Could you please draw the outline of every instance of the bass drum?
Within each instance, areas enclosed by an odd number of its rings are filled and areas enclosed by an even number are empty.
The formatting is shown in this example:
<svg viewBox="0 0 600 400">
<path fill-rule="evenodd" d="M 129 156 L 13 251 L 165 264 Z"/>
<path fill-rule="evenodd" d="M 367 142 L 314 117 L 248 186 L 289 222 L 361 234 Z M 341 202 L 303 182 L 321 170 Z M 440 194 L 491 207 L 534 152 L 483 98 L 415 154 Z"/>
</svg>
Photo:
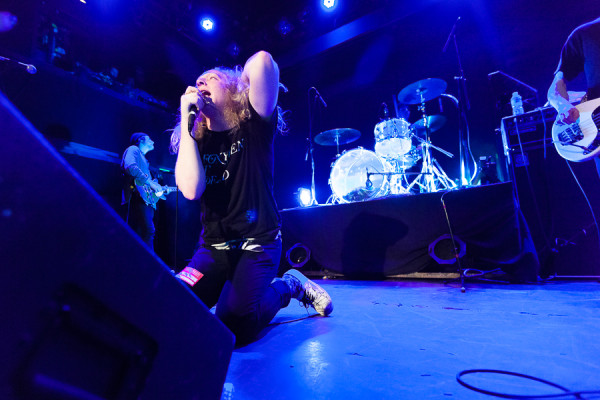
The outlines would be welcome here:
<svg viewBox="0 0 600 400">
<path fill-rule="evenodd" d="M 367 176 L 367 172 L 372 173 L 384 173 L 389 171 L 387 164 L 378 156 L 373 152 L 359 147 L 355 149 L 345 152 L 336 160 L 332 166 L 329 183 L 333 193 L 339 200 L 342 203 L 370 200 L 385 195 L 389 186 L 386 175 L 375 174 Z"/>
</svg>

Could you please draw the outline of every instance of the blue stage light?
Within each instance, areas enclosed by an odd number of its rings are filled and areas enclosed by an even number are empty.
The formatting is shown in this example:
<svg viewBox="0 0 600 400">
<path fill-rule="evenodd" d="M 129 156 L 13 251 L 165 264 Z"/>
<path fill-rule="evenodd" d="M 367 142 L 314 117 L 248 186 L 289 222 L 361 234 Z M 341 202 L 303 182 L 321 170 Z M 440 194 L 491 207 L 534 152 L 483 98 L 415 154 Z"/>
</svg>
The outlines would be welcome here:
<svg viewBox="0 0 600 400">
<path fill-rule="evenodd" d="M 203 30 L 209 32 L 213 30 L 215 25 L 214 21 L 210 18 L 206 17 L 201 19 L 201 26 Z"/>
<path fill-rule="evenodd" d="M 337 0 L 323 0 L 322 3 L 325 9 L 330 10 L 331 10 L 337 6 Z"/>
<path fill-rule="evenodd" d="M 303 207 L 309 206 L 311 203 L 311 190 L 306 188 L 299 188 L 297 192 L 297 196 L 299 204 Z"/>
</svg>

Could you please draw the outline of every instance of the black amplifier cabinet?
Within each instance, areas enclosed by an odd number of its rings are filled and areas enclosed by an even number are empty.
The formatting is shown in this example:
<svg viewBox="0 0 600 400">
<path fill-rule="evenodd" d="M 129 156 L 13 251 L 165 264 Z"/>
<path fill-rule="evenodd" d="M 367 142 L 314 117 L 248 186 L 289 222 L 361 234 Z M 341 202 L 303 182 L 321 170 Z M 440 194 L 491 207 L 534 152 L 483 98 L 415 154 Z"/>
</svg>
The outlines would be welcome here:
<svg viewBox="0 0 600 400">
<path fill-rule="evenodd" d="M 511 116 L 503 118 L 501 127 L 505 152 L 510 149 L 516 149 L 522 146 L 526 149 L 536 148 L 540 148 L 551 143 L 551 128 L 557 114 L 556 110 L 550 106 L 543 108 L 538 108 L 532 111 L 516 116 Z"/>
<path fill-rule="evenodd" d="M 527 150 L 540 149 L 544 149 L 544 153 L 552 147 L 551 129 L 557 114 L 555 109 L 551 107 L 539 108 L 532 111 L 516 116 L 509 116 L 502 119 L 500 128 L 502 147 L 502 154 L 499 154 L 499 162 L 501 171 L 504 177 L 512 178 L 512 174 L 513 162 L 518 166 L 523 166 L 528 162 L 526 154 Z"/>
</svg>

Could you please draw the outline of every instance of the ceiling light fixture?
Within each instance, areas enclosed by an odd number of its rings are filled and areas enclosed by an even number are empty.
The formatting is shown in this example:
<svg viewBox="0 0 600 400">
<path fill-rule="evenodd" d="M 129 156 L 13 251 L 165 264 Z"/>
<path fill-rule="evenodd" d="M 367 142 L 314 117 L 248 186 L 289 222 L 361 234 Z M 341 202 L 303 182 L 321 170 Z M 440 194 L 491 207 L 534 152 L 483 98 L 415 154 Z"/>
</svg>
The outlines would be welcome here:
<svg viewBox="0 0 600 400">
<path fill-rule="evenodd" d="M 206 17 L 201 19 L 201 26 L 203 30 L 209 32 L 213 30 L 215 25 L 214 21 L 210 18 Z"/>
</svg>

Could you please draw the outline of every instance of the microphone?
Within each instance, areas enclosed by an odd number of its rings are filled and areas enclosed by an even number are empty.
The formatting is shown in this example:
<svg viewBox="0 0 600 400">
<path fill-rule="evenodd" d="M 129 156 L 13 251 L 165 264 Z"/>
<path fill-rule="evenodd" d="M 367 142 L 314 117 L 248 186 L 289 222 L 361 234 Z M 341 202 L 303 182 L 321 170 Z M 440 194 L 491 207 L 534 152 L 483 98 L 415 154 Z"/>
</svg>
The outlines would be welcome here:
<svg viewBox="0 0 600 400">
<path fill-rule="evenodd" d="M 453 26 L 446 42 L 443 48 L 442 52 L 446 52 L 446 50 L 450 41 L 450 39 L 453 35 L 456 29 L 458 23 L 461 19 L 460 15 L 455 22 Z"/>
<path fill-rule="evenodd" d="M 315 97 L 319 99 L 324 107 L 327 107 L 327 105 L 326 103 L 318 91 L 315 87 L 312 87 L 310 88 L 314 90 L 316 96 Z"/>
<path fill-rule="evenodd" d="M 26 71 L 30 74 L 35 74 L 37 73 L 37 69 L 34 65 L 30 64 L 21 64 L 24 65 L 26 67 Z"/>
<path fill-rule="evenodd" d="M 197 117 L 198 110 L 197 106 L 193 105 L 190 108 L 188 116 L 188 132 L 191 136 L 193 130 L 194 124 Z"/>
<path fill-rule="evenodd" d="M 30 74 L 36 74 L 37 72 L 37 68 L 32 64 L 28 64 L 20 62 L 16 60 L 11 59 L 7 57 L 0 56 L 0 61 L 8 61 L 13 62 L 22 66 L 26 68 L 26 71 Z"/>
</svg>

